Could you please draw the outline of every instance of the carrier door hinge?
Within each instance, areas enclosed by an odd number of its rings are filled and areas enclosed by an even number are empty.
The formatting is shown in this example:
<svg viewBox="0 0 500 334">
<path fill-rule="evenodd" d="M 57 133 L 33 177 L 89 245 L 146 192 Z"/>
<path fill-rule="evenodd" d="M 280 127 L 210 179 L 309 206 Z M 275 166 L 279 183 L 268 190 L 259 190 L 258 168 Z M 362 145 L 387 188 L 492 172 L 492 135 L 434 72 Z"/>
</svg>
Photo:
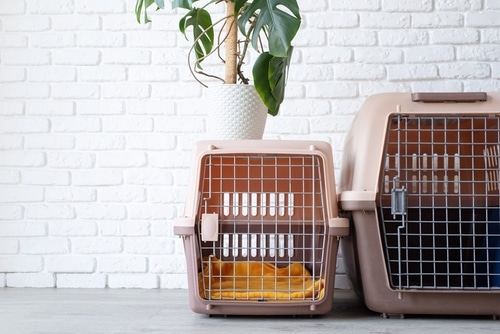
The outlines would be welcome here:
<svg viewBox="0 0 500 334">
<path fill-rule="evenodd" d="M 391 214 L 394 215 L 406 215 L 407 211 L 407 190 L 404 186 L 401 188 L 393 188 L 391 194 Z"/>
<path fill-rule="evenodd" d="M 349 219 L 347 218 L 341 217 L 337 217 L 335 218 L 330 218 L 329 221 L 329 234 L 335 236 L 340 237 L 347 236 L 349 233 Z"/>
<path fill-rule="evenodd" d="M 174 234 L 181 237 L 185 237 L 187 236 L 194 235 L 194 231 L 195 219 L 191 217 L 179 217 L 175 219 L 173 229 Z"/>
</svg>

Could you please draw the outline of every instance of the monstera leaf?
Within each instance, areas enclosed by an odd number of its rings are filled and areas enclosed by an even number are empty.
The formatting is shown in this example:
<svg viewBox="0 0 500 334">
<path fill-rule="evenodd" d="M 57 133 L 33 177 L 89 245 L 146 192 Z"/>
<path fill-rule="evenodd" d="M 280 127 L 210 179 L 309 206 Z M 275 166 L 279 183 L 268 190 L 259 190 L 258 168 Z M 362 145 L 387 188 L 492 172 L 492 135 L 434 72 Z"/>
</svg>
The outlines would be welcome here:
<svg viewBox="0 0 500 334">
<path fill-rule="evenodd" d="M 137 0 L 135 10 L 137 21 L 140 23 L 142 21 L 144 23 L 148 23 L 152 21 L 150 20 L 146 9 L 150 6 L 156 1 L 152 0 Z M 141 20 L 141 16 L 142 16 L 142 20 Z"/>
<path fill-rule="evenodd" d="M 186 31 L 191 30 L 195 53 L 198 67 L 202 67 L 199 65 L 212 50 L 214 45 L 214 31 L 210 14 L 204 8 L 192 8 L 179 22 L 179 29 L 189 41 Z"/>
<path fill-rule="evenodd" d="M 172 4 L 172 8 L 182 8 L 187 9 L 189 10 L 193 8 L 193 3 L 197 1 L 198 0 L 174 0 Z M 157 3 L 158 5 L 158 2 L 162 2 L 163 4 L 163 0 L 155 0 Z M 158 6 L 161 8 L 163 7 Z"/>
<path fill-rule="evenodd" d="M 254 85 L 257 92 L 268 109 L 268 113 L 273 116 L 277 115 L 279 111 L 279 108 L 284 99 L 288 69 L 293 49 L 291 46 L 286 57 L 276 57 L 267 52 L 261 53 L 257 59 L 253 68 Z"/>
<path fill-rule="evenodd" d="M 268 44 L 270 54 L 277 57 L 287 57 L 289 47 L 299 28 L 301 20 L 299 8 L 296 0 L 256 0 L 252 1 L 246 0 L 235 0 L 235 15 L 239 15 L 238 20 L 238 25 L 241 32 L 247 37 L 251 39 L 252 46 L 257 50 L 259 46 L 259 35 L 264 34 L 269 39 Z M 255 20 L 252 24 L 248 23 Z"/>
<path fill-rule="evenodd" d="M 194 42 L 194 49 L 197 62 L 197 66 L 201 68 L 200 64 L 212 50 L 214 46 L 214 31 L 210 13 L 205 8 L 196 8 L 192 5 L 199 0 L 174 0 L 172 4 L 173 9 L 180 8 L 187 9 L 188 11 L 185 16 L 180 19 L 179 24 L 179 29 L 188 40 L 192 39 Z M 191 30 L 191 37 L 188 37 L 188 31 Z M 158 3 L 164 0 L 154 0 Z"/>
<path fill-rule="evenodd" d="M 199 0 L 174 0 L 172 3 L 172 8 L 182 8 L 189 11 L 179 20 L 179 29 L 186 39 L 192 39 L 194 42 L 194 49 L 198 66 L 212 50 L 214 46 L 214 31 L 210 13 L 203 8 L 196 8 L 192 5 Z M 142 21 L 145 23 L 151 22 L 146 9 L 155 3 L 158 9 L 164 9 L 164 0 L 137 0 L 135 10 L 138 23 Z M 188 38 L 188 31 L 191 31 L 191 36 Z"/>
<path fill-rule="evenodd" d="M 147 12 L 147 8 L 154 4 L 157 6 L 157 10 L 164 9 L 164 0 L 137 0 L 135 10 L 136 16 L 139 23 L 141 22 L 146 23 L 151 22 Z M 200 0 L 174 0 L 172 3 L 172 8 L 183 8 L 189 10 L 193 9 L 193 3 Z M 141 14 L 144 17 L 141 21 Z"/>
</svg>

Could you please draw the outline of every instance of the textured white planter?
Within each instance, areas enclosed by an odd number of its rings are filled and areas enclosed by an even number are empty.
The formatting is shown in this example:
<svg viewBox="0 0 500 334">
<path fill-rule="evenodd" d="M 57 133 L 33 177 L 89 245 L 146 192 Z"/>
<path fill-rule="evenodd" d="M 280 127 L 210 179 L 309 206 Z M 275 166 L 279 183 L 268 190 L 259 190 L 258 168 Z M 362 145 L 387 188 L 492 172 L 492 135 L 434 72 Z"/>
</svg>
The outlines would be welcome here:
<svg viewBox="0 0 500 334">
<path fill-rule="evenodd" d="M 252 85 L 230 84 L 225 84 L 214 86 L 209 88 L 207 93 L 210 104 L 210 108 L 208 118 L 208 131 L 211 139 L 262 139 L 267 117 L 267 108 L 263 103 Z"/>
</svg>

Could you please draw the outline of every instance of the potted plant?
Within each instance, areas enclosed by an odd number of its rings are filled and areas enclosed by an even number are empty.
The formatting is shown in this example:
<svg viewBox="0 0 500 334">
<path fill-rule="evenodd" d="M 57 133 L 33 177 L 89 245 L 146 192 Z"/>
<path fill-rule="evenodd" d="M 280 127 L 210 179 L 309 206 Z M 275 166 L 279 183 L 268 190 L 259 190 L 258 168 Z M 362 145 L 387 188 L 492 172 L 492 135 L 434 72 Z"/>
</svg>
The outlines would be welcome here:
<svg viewBox="0 0 500 334">
<path fill-rule="evenodd" d="M 205 85 L 199 77 L 205 75 L 218 78 L 227 86 L 231 84 L 244 84 L 236 86 L 249 86 L 251 91 L 264 105 L 264 125 L 267 113 L 273 116 L 278 114 L 280 106 L 284 99 L 288 68 L 290 64 L 293 48 L 291 44 L 299 28 L 301 21 L 300 11 L 296 0 L 173 0 L 172 5 L 173 9 L 179 8 L 187 11 L 179 22 L 179 29 L 182 34 L 193 42 L 188 60 L 191 73 L 201 84 Z M 152 6 L 158 10 L 165 7 L 164 0 L 136 0 L 135 13 L 139 22 L 146 23 L 151 21 L 147 10 Z M 224 78 L 204 72 L 203 63 L 210 55 L 219 56 L 224 65 Z M 250 49 L 256 50 L 259 54 L 255 61 L 252 69 L 253 83 L 254 88 L 249 85 L 250 81 L 244 74 L 243 68 L 247 54 Z M 214 6 L 225 5 L 225 16 L 217 21 L 213 21 L 214 13 L 220 13 L 219 7 Z M 235 113 L 235 106 L 230 106 L 230 112 Z M 216 26 L 220 27 L 220 32 L 216 35 Z M 237 94 L 232 87 L 230 94 Z"/>
</svg>

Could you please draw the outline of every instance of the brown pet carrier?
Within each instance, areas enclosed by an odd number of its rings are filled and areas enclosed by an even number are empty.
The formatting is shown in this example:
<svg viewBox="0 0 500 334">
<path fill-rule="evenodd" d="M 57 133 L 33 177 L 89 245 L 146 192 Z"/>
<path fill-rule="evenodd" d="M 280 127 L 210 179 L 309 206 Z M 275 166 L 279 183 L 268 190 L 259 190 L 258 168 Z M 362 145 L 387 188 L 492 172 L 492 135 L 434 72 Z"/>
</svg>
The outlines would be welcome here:
<svg viewBox="0 0 500 334">
<path fill-rule="evenodd" d="M 174 233 L 183 238 L 187 264 L 190 306 L 193 311 L 205 314 L 278 315 L 310 315 L 326 313 L 332 308 L 338 238 L 348 233 L 348 219 L 338 217 L 331 147 L 328 143 L 299 141 L 205 141 L 197 144 L 195 150 L 191 191 L 185 207 L 184 217 L 177 219 L 174 225 Z"/>
<path fill-rule="evenodd" d="M 343 156 L 340 186 L 340 206 L 351 216 L 351 236 L 341 242 L 349 278 L 352 284 L 370 309 L 385 314 L 445 314 L 500 315 L 500 169 L 500 95 L 480 93 L 425 93 L 421 94 L 391 93 L 369 97 L 357 115 L 346 138 Z"/>
</svg>

